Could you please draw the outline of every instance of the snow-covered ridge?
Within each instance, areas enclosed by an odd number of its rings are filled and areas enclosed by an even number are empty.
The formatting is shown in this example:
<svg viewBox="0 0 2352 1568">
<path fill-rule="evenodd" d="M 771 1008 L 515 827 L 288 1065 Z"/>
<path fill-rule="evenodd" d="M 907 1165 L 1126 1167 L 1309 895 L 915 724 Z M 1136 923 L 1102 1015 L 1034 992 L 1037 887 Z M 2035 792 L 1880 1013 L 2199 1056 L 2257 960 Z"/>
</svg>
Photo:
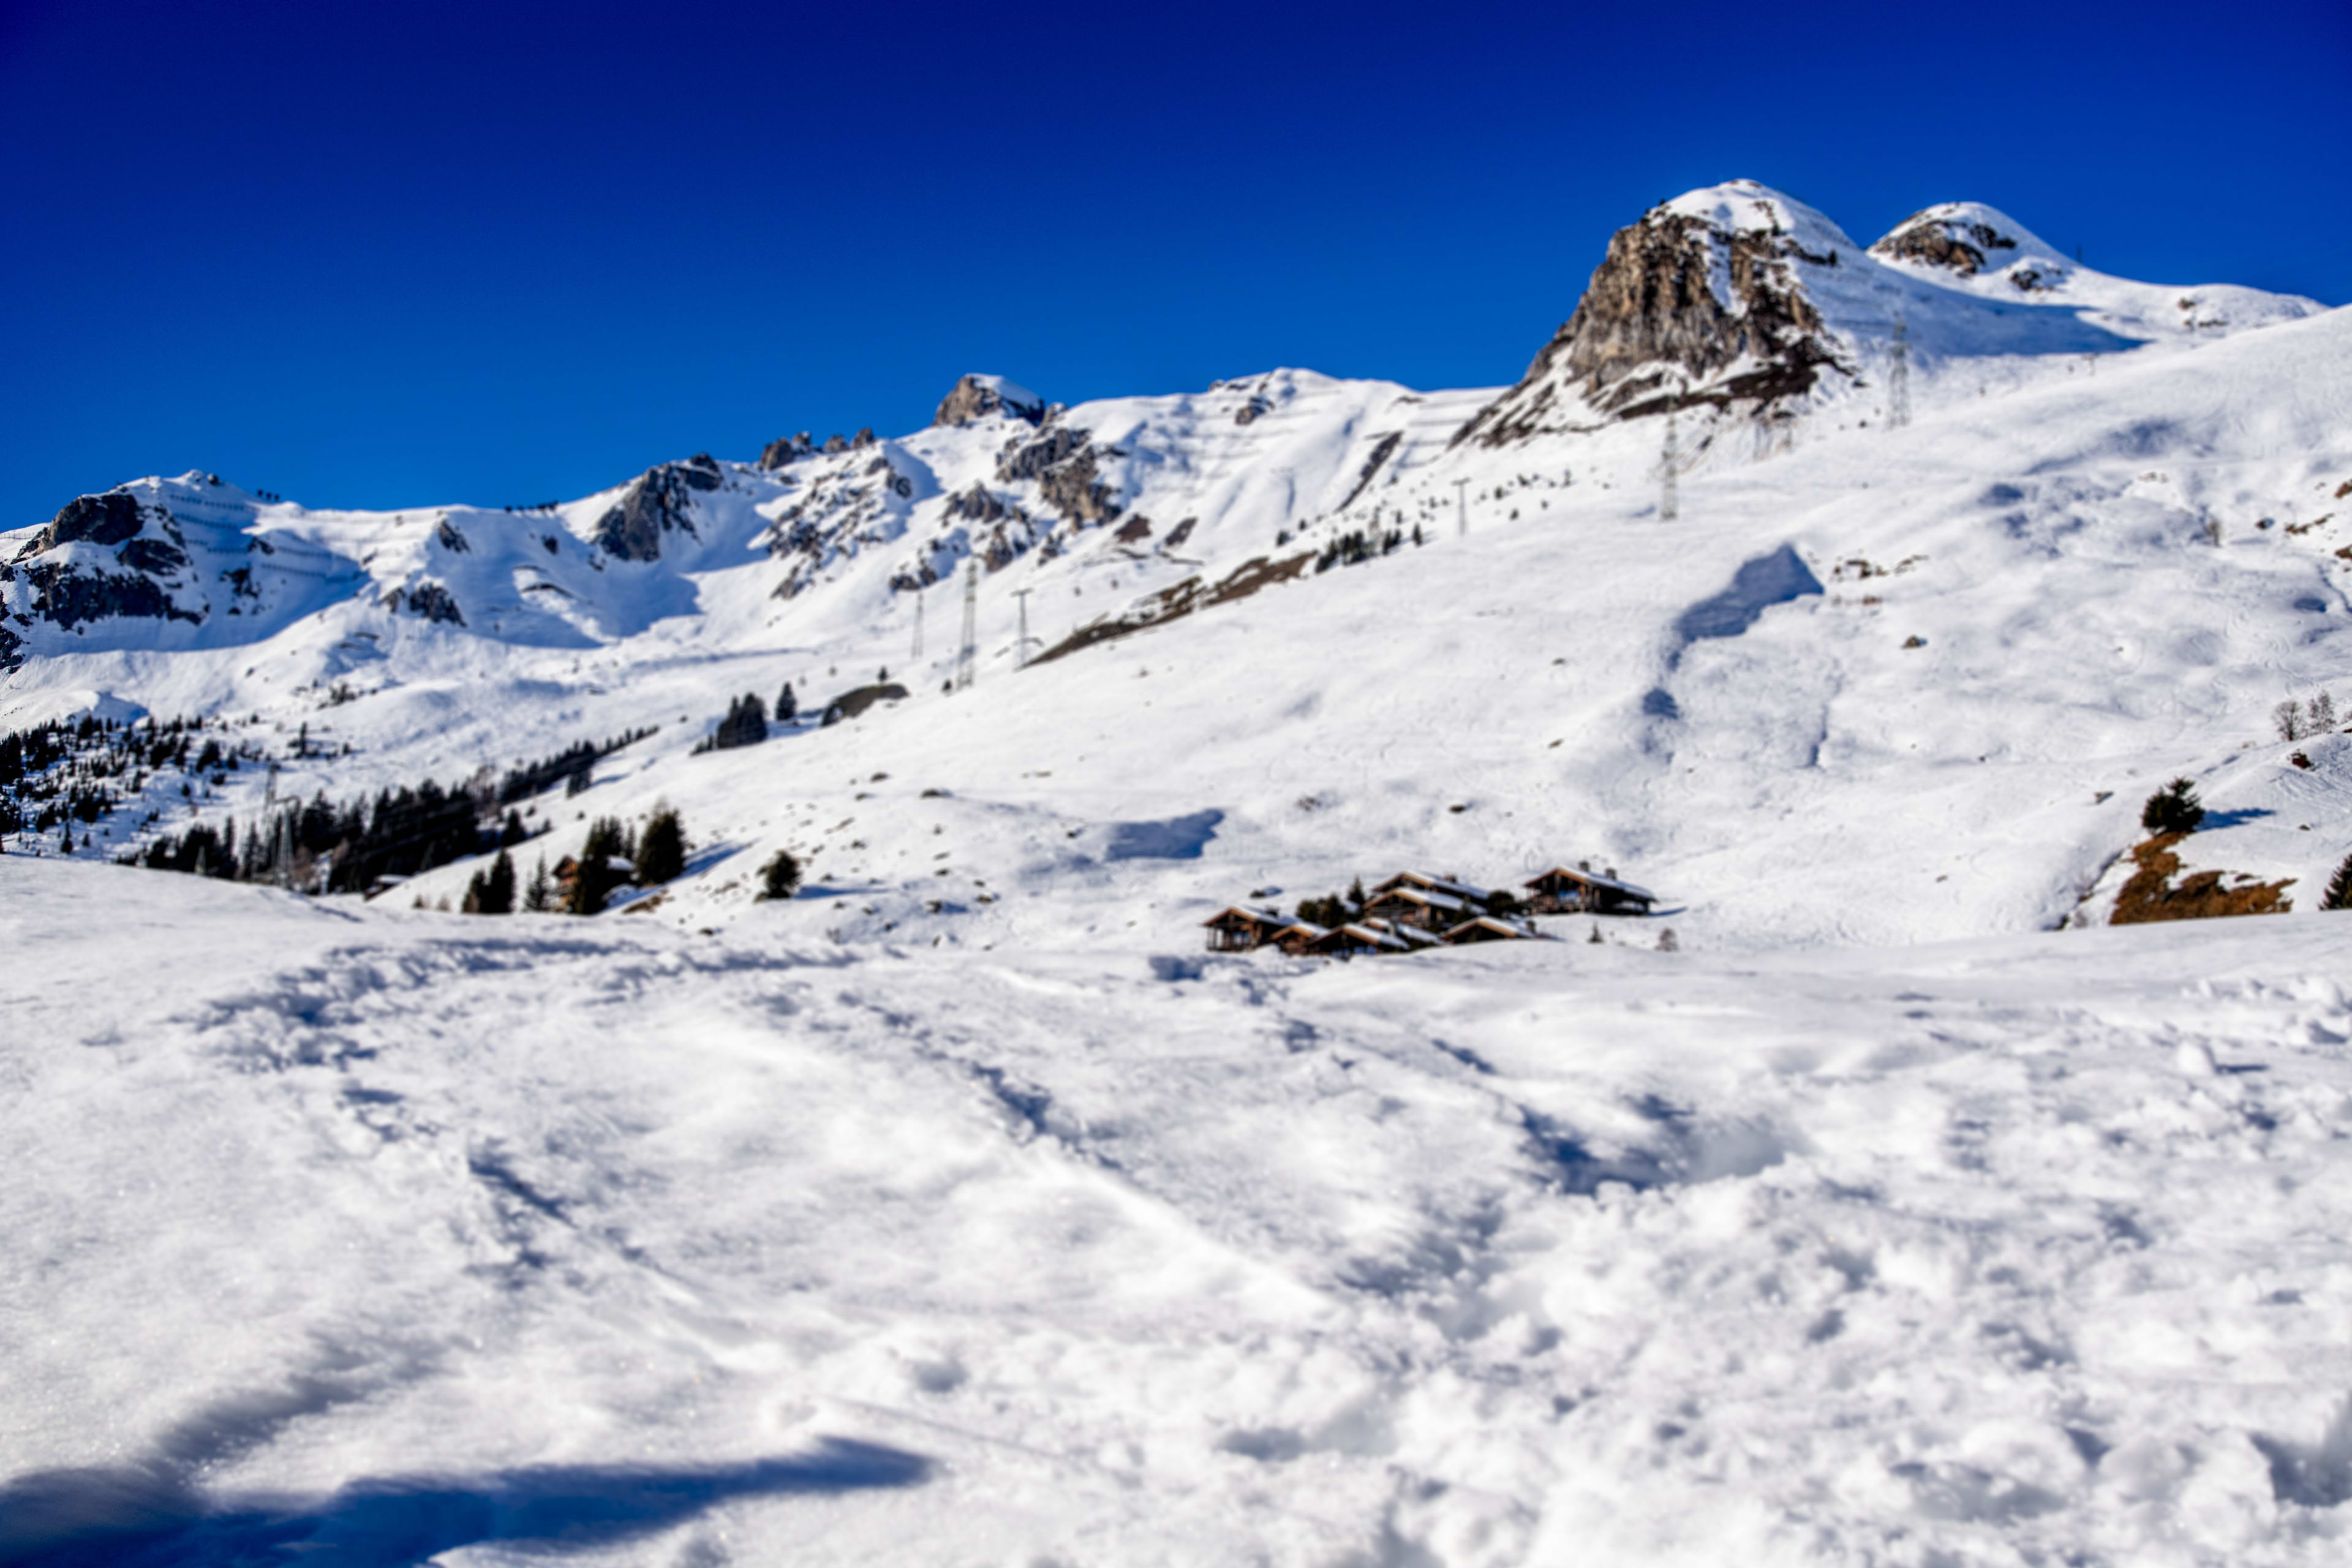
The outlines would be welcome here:
<svg viewBox="0 0 2352 1568">
<path fill-rule="evenodd" d="M 940 421 L 899 437 L 785 441 L 755 464 L 698 454 L 545 510 L 314 511 L 195 476 L 139 481 L 5 541 L 0 725 L 73 712 L 258 715 L 263 735 L 316 725 L 354 755 L 294 759 L 286 787 L 338 795 L 509 766 L 593 738 L 659 729 L 609 770 L 641 811 L 664 795 L 743 853 L 820 849 L 803 828 L 849 817 L 776 806 L 768 770 L 880 773 L 993 795 L 992 888 L 1029 864 L 1078 875 L 1088 831 L 1221 815 L 1201 864 L 1167 868 L 1171 897 L 1229 902 L 1271 882 L 1320 891 L 1420 863 L 1489 868 L 1592 855 L 1694 900 L 1686 935 L 1761 943 L 1961 935 L 2069 920 L 2129 837 L 2153 771 L 2231 779 L 2278 700 L 2349 685 L 2336 650 L 2351 532 L 2342 313 L 2132 340 L 1905 234 L 1940 224 L 1990 258 L 2041 248 L 1991 208 L 1933 208 L 1871 258 L 1824 216 L 1757 187 L 1726 186 L 1671 202 L 1617 238 L 1633 271 L 1683 289 L 1595 288 L 1556 363 L 1554 414 L 1587 400 L 1576 362 L 1623 404 L 1553 430 L 1522 388 L 1433 393 L 1284 369 L 1184 394 L 1055 406 L 998 377 L 960 383 Z M 2198 837 L 2218 868 L 2312 888 L 2337 811 L 2332 751 L 2313 752 L 2315 801 Z M 691 745 L 747 692 L 772 700 L 789 679 L 804 711 L 861 685 L 898 684 L 910 699 L 790 748 L 687 760 Z M 845 941 L 978 930 L 908 884 L 833 921 Z M 1912 425 L 1884 418 L 1892 332 L 1864 334 L 1888 279 L 1906 291 Z M 933 851 L 863 825 L 819 863 L 877 877 Z M 1958 874 L 1916 814 L 1933 801 L 1993 844 Z M 945 703 L 973 574 L 976 695 Z M 664 907 L 724 921 L 741 868 Z M 1072 929 L 1066 904 L 987 908 L 1036 936 Z M 1744 395 L 1796 367 L 1804 353 L 1805 394 Z M 1533 426 L 1492 445 L 1496 409 L 1535 413 Z M 162 833 L 205 803 L 149 802 Z M 1666 527 L 1663 472 L 1678 479 L 1683 516 Z"/>
<path fill-rule="evenodd" d="M 58 537 L 86 497 L 0 563 L 0 668 L 47 652 L 214 647 L 274 637 L 294 620 L 337 608 L 342 635 L 396 639 L 436 625 L 528 647 L 613 642 L 671 616 L 713 614 L 721 637 L 741 635 L 758 602 L 835 586 L 858 603 L 940 583 L 972 559 L 988 571 L 1070 557 L 1061 574 L 1160 589 L 1182 574 L 1169 564 L 1236 563 L 1286 533 L 1347 513 L 1338 526 L 1434 524 L 1453 471 L 1431 474 L 1409 501 L 1393 491 L 1406 470 L 1443 462 L 1445 441 L 1495 448 L 1681 409 L 1707 421 L 1696 448 L 1731 431 L 1766 450 L 1787 444 L 1797 422 L 1883 403 L 1899 321 L 1916 400 L 2021 384 L 2064 358 L 2206 340 L 2316 312 L 2315 302 L 2231 288 L 2168 289 L 2116 279 L 2073 263 L 1997 209 L 1964 202 L 1925 209 L 1866 251 L 1821 212 L 1750 181 L 1678 196 L 1619 233 L 1571 320 L 1504 395 L 1432 394 L 1285 370 L 1177 396 L 1108 399 L 1066 410 L 1000 374 L 968 374 L 949 393 L 931 427 L 894 440 L 779 440 L 753 465 L 699 457 L 658 466 L 617 489 L 559 507 L 545 521 L 457 505 L 379 513 L 311 512 L 193 474 L 123 486 L 148 520 L 138 538 Z M 717 590 L 709 574 L 740 568 L 765 581 Z M 1575 467 L 1567 449 L 1540 460 Z"/>
</svg>

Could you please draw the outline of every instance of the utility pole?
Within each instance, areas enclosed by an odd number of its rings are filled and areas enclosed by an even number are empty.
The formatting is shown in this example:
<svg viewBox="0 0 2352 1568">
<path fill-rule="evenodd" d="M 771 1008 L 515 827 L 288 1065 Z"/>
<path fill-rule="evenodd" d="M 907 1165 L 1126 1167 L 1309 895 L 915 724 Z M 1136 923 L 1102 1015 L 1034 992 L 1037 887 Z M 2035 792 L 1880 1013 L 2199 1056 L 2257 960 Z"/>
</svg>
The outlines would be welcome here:
<svg viewBox="0 0 2352 1568">
<path fill-rule="evenodd" d="M 1023 588 L 1013 592 L 1018 603 L 1018 635 L 1016 644 L 1016 668 L 1025 668 L 1028 658 L 1028 646 L 1031 639 L 1027 631 L 1026 599 L 1034 589 Z"/>
<path fill-rule="evenodd" d="M 1458 479 L 1454 481 L 1457 489 L 1457 537 L 1467 538 L 1466 486 L 1470 481 L 1466 479 Z"/>
<path fill-rule="evenodd" d="M 924 603 L 921 587 L 918 586 L 914 594 L 914 623 L 910 665 L 919 666 L 923 655 L 924 633 Z"/>
<path fill-rule="evenodd" d="M 977 561 L 968 561 L 963 605 L 963 626 L 955 679 L 956 690 L 968 690 L 973 683 L 976 673 Z"/>
<path fill-rule="evenodd" d="M 1676 413 L 1670 411 L 1666 417 L 1661 463 L 1661 493 L 1659 514 L 1661 521 L 1675 521 L 1678 517 L 1678 495 L 1677 483 L 1678 454 Z"/>
<path fill-rule="evenodd" d="M 1907 322 L 1904 312 L 1898 308 L 1894 323 L 1889 379 L 1888 423 L 1891 427 L 1901 427 L 1909 424 L 1910 413 L 1908 370 Z"/>
</svg>

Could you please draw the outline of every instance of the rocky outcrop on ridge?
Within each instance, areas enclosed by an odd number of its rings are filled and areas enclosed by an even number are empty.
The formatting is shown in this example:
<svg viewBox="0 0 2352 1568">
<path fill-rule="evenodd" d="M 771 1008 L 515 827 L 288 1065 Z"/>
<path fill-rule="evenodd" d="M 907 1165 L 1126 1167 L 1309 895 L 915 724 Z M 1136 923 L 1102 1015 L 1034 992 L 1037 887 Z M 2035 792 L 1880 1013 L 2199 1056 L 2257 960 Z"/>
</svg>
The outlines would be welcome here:
<svg viewBox="0 0 2352 1568">
<path fill-rule="evenodd" d="M 934 426 L 961 426 L 991 415 L 1003 413 L 1036 425 L 1045 415 L 1044 400 L 1000 376 L 968 374 L 961 377 L 936 410 Z"/>
<path fill-rule="evenodd" d="M 1520 383 L 1473 418 L 1454 439 L 1497 447 L 1545 431 L 1572 429 L 1694 405 L 1764 405 L 1804 395 L 1825 369 L 1843 364 L 1803 279 L 1803 268 L 1834 268 L 1852 258 L 1817 235 L 1809 247 L 1786 199 L 1743 183 L 1702 195 L 1737 201 L 1740 210 L 1730 223 L 1689 197 L 1654 209 L 1614 236 L 1573 315 L 1538 355 Z M 1810 213 L 1808 227 L 1833 228 Z"/>
<path fill-rule="evenodd" d="M 692 522 L 692 494 L 718 490 L 724 478 L 717 461 L 705 453 L 684 461 L 657 465 L 631 484 L 619 501 L 601 517 L 593 533 L 593 542 L 608 554 L 624 561 L 652 562 L 660 558 L 663 535 L 680 531 L 690 538 L 698 537 Z"/>
<path fill-rule="evenodd" d="M 804 430 L 791 437 L 778 437 L 764 447 L 758 465 L 762 470 L 774 471 L 787 467 L 793 462 L 812 453 L 814 449 L 812 435 Z"/>
</svg>

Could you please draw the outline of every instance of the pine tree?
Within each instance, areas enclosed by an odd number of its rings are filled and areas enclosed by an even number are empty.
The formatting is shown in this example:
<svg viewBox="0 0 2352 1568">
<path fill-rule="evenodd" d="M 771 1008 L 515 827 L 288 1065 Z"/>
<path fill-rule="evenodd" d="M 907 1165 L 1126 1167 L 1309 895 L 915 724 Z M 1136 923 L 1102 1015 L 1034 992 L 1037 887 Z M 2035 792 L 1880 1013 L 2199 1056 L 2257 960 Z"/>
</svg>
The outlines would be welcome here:
<svg viewBox="0 0 2352 1568">
<path fill-rule="evenodd" d="M 486 914 L 504 915 L 513 912 L 516 891 L 516 873 L 511 858 L 505 849 L 501 847 L 484 879 L 484 888 L 478 912 Z"/>
<path fill-rule="evenodd" d="M 524 909 L 530 912 L 541 913 L 548 912 L 552 904 L 553 891 L 544 856 L 541 855 L 537 861 L 533 874 L 524 894 Z"/>
<path fill-rule="evenodd" d="M 2144 828 L 2157 835 L 2189 834 L 2197 831 L 2206 814 L 2190 780 L 2180 776 L 2148 798 L 2144 806 L 2141 821 Z"/>
<path fill-rule="evenodd" d="M 2336 869 L 2323 896 L 2321 908 L 2326 910 L 2352 910 L 2352 854 L 2348 854 Z"/>
<path fill-rule="evenodd" d="M 774 718 L 778 723 L 789 723 L 795 719 L 797 711 L 796 699 L 792 683 L 788 679 L 780 691 L 775 704 Z"/>
<path fill-rule="evenodd" d="M 801 886 L 802 869 L 797 858 L 787 850 L 779 849 L 763 866 L 761 873 L 761 890 L 758 897 L 761 900 L 790 900 Z"/>
<path fill-rule="evenodd" d="M 618 880 L 607 857 L 600 853 L 583 853 L 577 860 L 572 882 L 565 897 L 562 912 L 577 917 L 599 914 L 605 907 L 608 894 Z"/>
<path fill-rule="evenodd" d="M 684 871 L 686 859 L 686 842 L 681 821 L 677 811 L 665 805 L 656 807 L 647 822 L 639 839 L 635 859 L 635 875 L 638 885 L 649 887 L 669 882 Z"/>
</svg>

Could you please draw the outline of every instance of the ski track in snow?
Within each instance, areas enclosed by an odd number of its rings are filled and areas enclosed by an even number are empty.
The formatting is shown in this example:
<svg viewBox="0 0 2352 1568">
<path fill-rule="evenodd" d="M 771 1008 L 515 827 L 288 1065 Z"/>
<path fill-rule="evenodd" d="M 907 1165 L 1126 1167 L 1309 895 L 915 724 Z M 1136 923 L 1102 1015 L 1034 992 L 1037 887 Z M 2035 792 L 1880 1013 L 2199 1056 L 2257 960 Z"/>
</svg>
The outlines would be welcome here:
<svg viewBox="0 0 2352 1568">
<path fill-rule="evenodd" d="M 644 926 L 413 916 L 338 921 L 284 895 L 11 858 L 0 864 L 0 941 L 8 950 L 5 1214 L 18 1279 L 0 1321 L 12 1391 L 0 1456 L 0 1560 L 66 1562 L 76 1521 L 112 1521 L 121 1560 L 228 1563 L 267 1542 L 335 1545 L 353 1561 L 507 1562 L 559 1534 L 589 1561 L 1653 1562 L 2335 1562 L 2352 1480 L 2352 1273 L 2336 1241 L 2352 1212 L 2343 945 L 2326 922 L 2074 932 L 1921 948 L 1716 958 L 1564 943 L 1346 968 L 1195 955 L 797 953 Z M 188 953 L 142 943 L 145 985 L 110 984 L 119 942 L 192 923 L 210 935 Z"/>
</svg>

